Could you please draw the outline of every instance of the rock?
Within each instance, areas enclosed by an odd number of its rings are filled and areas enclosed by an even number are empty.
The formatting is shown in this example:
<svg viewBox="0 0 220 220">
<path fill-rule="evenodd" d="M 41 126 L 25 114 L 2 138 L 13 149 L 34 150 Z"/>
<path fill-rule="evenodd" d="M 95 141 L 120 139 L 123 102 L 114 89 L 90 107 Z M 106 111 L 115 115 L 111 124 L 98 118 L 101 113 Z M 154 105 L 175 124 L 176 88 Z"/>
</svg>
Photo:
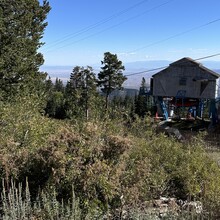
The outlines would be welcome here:
<svg viewBox="0 0 220 220">
<path fill-rule="evenodd" d="M 189 201 L 191 202 L 187 202 L 182 206 L 183 210 L 186 210 L 191 212 L 195 211 L 197 214 L 201 214 L 203 210 L 202 203 L 199 201 Z"/>
<path fill-rule="evenodd" d="M 176 211 L 180 209 L 179 205 L 177 203 L 176 199 L 174 198 L 160 197 L 160 199 L 154 200 L 154 207 L 158 208 L 162 211 L 159 212 L 164 212 L 162 213 L 169 211 Z"/>
<path fill-rule="evenodd" d="M 171 137 L 172 136 L 176 138 L 178 140 L 182 140 L 183 138 L 183 137 L 179 131 L 178 129 L 170 127 L 166 127 L 165 129 L 165 133 L 169 134 L 167 135 Z"/>
<path fill-rule="evenodd" d="M 162 124 L 161 122 L 157 128 L 157 132 L 162 132 L 166 134 L 167 136 L 176 138 L 176 139 L 180 141 L 184 140 L 184 138 L 178 129 L 176 128 L 171 127 L 166 125 L 167 124 L 163 122 Z"/>
</svg>

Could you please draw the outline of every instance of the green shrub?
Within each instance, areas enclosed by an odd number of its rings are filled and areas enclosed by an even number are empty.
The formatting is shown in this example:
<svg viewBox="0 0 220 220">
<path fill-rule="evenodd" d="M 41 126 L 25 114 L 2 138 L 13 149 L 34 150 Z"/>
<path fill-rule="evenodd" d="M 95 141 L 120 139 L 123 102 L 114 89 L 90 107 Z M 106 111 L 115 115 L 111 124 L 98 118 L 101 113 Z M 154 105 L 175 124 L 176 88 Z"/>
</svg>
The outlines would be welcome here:
<svg viewBox="0 0 220 220">
<path fill-rule="evenodd" d="M 199 200 L 203 202 L 205 209 L 212 211 L 213 215 L 218 210 L 220 193 L 220 175 L 218 165 L 208 157 L 203 149 L 203 143 L 198 139 L 193 140 L 189 143 L 181 143 L 163 134 L 156 134 L 153 128 L 154 125 L 150 118 L 141 119 L 137 117 L 133 122 L 123 118 L 111 120 L 107 117 L 101 121 L 81 121 L 76 120 L 64 121 L 49 119 L 40 114 L 40 103 L 32 101 L 31 97 L 20 97 L 13 103 L 1 103 L 0 114 L 0 142 L 1 146 L 0 157 L 0 176 L 5 179 L 7 190 L 10 186 L 10 179 L 13 178 L 15 182 L 25 184 L 26 178 L 29 180 L 30 194 L 35 200 L 40 189 L 46 192 L 51 191 L 51 186 L 55 193 L 57 201 L 67 203 L 72 194 L 71 186 L 74 185 L 75 192 L 82 214 L 82 219 L 89 215 L 101 216 L 107 213 L 113 216 L 119 216 L 126 207 L 138 208 L 147 201 L 158 198 L 162 196 L 175 197 L 179 199 Z"/>
<path fill-rule="evenodd" d="M 74 190 L 72 188 L 72 194 L 71 199 L 67 203 L 59 202 L 56 197 L 56 192 L 54 191 L 51 193 L 40 192 L 36 200 L 32 201 L 30 195 L 28 182 L 26 180 L 26 187 L 23 189 L 22 184 L 18 184 L 17 188 L 12 180 L 11 185 L 7 191 L 3 182 L 3 189 L 1 194 L 2 206 L 2 215 L 1 219 L 6 220 L 12 219 L 17 220 L 44 219 L 58 220 L 56 219 L 65 220 L 77 220 L 81 219 L 81 211 L 79 207 L 79 203 L 75 196 Z"/>
</svg>

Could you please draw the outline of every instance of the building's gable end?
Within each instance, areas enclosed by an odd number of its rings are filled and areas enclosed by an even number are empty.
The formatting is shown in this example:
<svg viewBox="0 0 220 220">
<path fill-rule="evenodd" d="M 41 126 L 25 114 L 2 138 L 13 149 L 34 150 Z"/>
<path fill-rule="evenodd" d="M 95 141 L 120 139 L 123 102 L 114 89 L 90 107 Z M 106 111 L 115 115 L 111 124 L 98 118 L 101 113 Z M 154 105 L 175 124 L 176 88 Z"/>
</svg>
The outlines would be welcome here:
<svg viewBox="0 0 220 220">
<path fill-rule="evenodd" d="M 179 91 L 185 91 L 186 97 L 191 98 L 215 98 L 216 82 L 220 75 L 205 67 L 201 64 L 195 61 L 190 58 L 183 58 L 171 64 L 165 69 L 153 75 L 153 95 L 156 96 L 172 97 L 176 97 Z"/>
</svg>

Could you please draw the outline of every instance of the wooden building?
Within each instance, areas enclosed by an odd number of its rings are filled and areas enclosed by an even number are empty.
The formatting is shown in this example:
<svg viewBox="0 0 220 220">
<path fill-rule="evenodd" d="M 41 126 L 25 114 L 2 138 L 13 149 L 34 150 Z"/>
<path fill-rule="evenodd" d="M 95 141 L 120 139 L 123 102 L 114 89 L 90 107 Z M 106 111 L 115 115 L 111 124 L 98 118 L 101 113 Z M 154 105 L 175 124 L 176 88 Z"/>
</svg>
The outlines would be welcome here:
<svg viewBox="0 0 220 220">
<path fill-rule="evenodd" d="M 198 116 L 203 118 L 204 106 L 211 102 L 209 111 L 211 112 L 212 118 L 216 118 L 216 99 L 220 96 L 219 91 L 219 79 L 220 75 L 213 71 L 205 67 L 200 63 L 190 58 L 184 58 L 172 63 L 166 68 L 159 72 L 153 75 L 151 81 L 151 92 L 154 97 L 155 102 L 157 107 L 158 114 L 163 115 L 164 119 L 168 119 L 169 115 L 172 117 L 171 111 L 181 109 L 187 107 L 188 111 L 191 111 L 194 117 Z"/>
<path fill-rule="evenodd" d="M 214 99 L 219 96 L 218 91 L 219 91 L 218 82 L 220 75 L 213 71 L 205 67 L 201 64 L 197 62 L 190 58 L 184 58 L 172 63 L 165 69 L 153 75 L 151 80 L 152 84 L 152 92 L 153 96 L 160 97 L 179 97 L 201 99 Z"/>
</svg>

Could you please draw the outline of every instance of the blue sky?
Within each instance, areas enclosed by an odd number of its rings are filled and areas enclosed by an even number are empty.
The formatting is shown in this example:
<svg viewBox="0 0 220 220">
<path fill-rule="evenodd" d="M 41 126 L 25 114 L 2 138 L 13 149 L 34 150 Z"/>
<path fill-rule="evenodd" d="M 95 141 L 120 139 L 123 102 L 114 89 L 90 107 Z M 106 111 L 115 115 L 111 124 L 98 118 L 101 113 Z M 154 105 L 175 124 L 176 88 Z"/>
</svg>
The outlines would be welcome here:
<svg viewBox="0 0 220 220">
<path fill-rule="evenodd" d="M 88 65 L 99 64 L 103 58 L 104 52 L 110 52 L 118 55 L 118 57 L 123 63 L 139 61 L 160 60 L 166 60 L 173 61 L 185 57 L 190 57 L 194 59 L 218 53 L 220 53 L 220 0 L 116 0 L 107 1 L 102 0 L 49 0 L 50 4 L 52 8 L 48 16 L 48 25 L 45 31 L 43 40 L 45 44 L 40 50 L 44 55 L 45 61 L 45 65 Z M 220 61 L 220 56 L 208 59 Z"/>
</svg>

